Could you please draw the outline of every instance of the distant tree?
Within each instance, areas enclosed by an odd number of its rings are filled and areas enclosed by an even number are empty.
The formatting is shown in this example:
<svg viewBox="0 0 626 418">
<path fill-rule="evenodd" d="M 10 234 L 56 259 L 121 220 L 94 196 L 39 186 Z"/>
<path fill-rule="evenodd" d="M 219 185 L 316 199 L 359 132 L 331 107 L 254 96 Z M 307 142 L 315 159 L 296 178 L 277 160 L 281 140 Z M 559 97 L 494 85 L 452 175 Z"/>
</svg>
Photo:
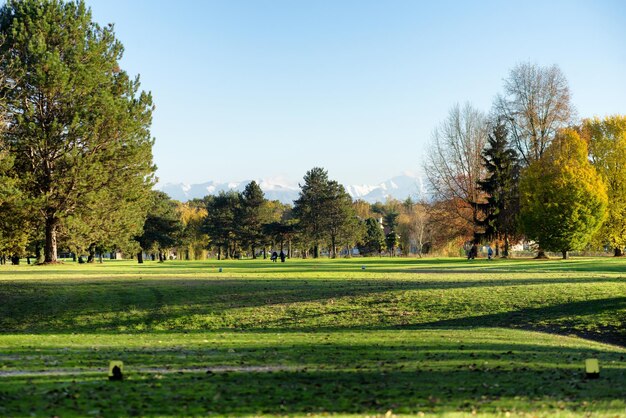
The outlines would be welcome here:
<svg viewBox="0 0 626 418">
<path fill-rule="evenodd" d="M 374 255 L 380 255 L 384 247 L 385 237 L 383 227 L 377 219 L 373 218 L 367 218 L 364 223 L 365 227 L 365 232 L 360 243 L 358 245 L 359 253 L 365 256 Z"/>
<path fill-rule="evenodd" d="M 282 203 L 277 200 L 265 200 L 260 209 L 260 216 L 262 220 L 261 231 L 262 231 L 261 242 L 263 250 L 263 259 L 267 258 L 267 249 L 274 247 L 275 244 L 280 243 L 281 250 L 286 241 L 288 247 L 287 252 L 288 257 L 292 257 L 292 242 L 297 236 L 295 225 L 296 221 L 293 217 L 291 205 Z"/>
<path fill-rule="evenodd" d="M 504 83 L 504 94 L 497 97 L 494 106 L 496 113 L 501 116 L 513 139 L 513 143 L 519 152 L 523 165 L 527 166 L 541 157 L 560 129 L 567 126 L 571 123 L 574 112 L 573 107 L 570 102 L 570 93 L 568 83 L 566 78 L 557 65 L 543 67 L 529 63 L 521 63 L 513 68 Z"/>
<path fill-rule="evenodd" d="M 240 211 L 242 198 L 240 193 L 232 191 L 230 192 L 220 192 L 217 196 L 213 196 L 207 200 L 207 216 L 205 220 L 203 230 L 210 237 L 211 243 L 218 251 L 218 260 L 222 258 L 222 250 L 226 258 L 235 257 L 238 248 L 237 231 L 238 233 L 237 215 Z"/>
<path fill-rule="evenodd" d="M 485 172 L 482 162 L 481 153 L 486 143 L 488 134 L 488 124 L 485 115 L 468 103 L 461 108 L 458 104 L 452 108 L 447 118 L 433 131 L 432 142 L 428 150 L 424 168 L 433 198 L 438 201 L 455 203 L 448 206 L 451 211 L 447 213 L 466 221 L 468 229 L 472 229 L 479 213 L 476 203 L 482 202 L 482 192 L 478 189 L 477 182 L 484 178 Z M 447 223 L 454 223 L 451 218 Z"/>
<path fill-rule="evenodd" d="M 203 232 L 203 226 L 207 213 L 205 201 L 198 199 L 179 204 L 177 209 L 182 223 L 181 242 L 181 253 L 186 260 L 193 259 L 195 260 L 203 258 L 203 254 L 206 253 L 209 241 L 208 235 Z"/>
<path fill-rule="evenodd" d="M 394 256 L 396 248 L 399 242 L 399 237 L 397 232 L 398 224 L 399 226 L 398 218 L 400 214 L 394 210 L 385 213 L 383 219 L 383 223 L 385 230 L 385 244 L 391 256 Z"/>
<path fill-rule="evenodd" d="M 597 234 L 602 243 L 607 243 L 613 248 L 615 257 L 623 255 L 623 249 L 626 245 L 626 120 L 626 116 L 616 115 L 601 119 L 595 118 L 583 120 L 582 136 L 589 144 L 589 151 L 592 164 L 607 185 L 608 200 L 607 217 Z"/>
<path fill-rule="evenodd" d="M 524 170 L 520 182 L 520 190 L 521 206 L 520 217 L 523 228 L 528 238 L 537 242 L 542 249 L 562 252 L 564 259 L 569 251 L 583 248 L 602 223 L 607 205 L 606 187 L 601 178 L 588 160 L 587 145 L 574 130 L 569 129 L 561 132 L 547 149 L 540 159 L 534 162 Z"/>
<path fill-rule="evenodd" d="M 242 194 L 242 199 L 237 224 L 239 236 L 243 244 L 251 249 L 252 257 L 256 260 L 256 248 L 263 243 L 263 231 L 262 224 L 268 220 L 264 218 L 263 208 L 266 200 L 263 192 L 259 185 L 254 180 L 246 185 L 245 189 Z"/>
<path fill-rule="evenodd" d="M 299 193 L 299 197 L 294 203 L 294 214 L 298 220 L 298 226 L 301 232 L 307 236 L 314 244 L 314 258 L 319 257 L 319 243 L 326 238 L 326 223 L 327 219 L 325 206 L 328 199 L 328 190 L 327 189 L 329 181 L 327 171 L 318 167 L 314 167 L 305 174 L 304 179 L 304 183 L 299 185 L 301 189 Z"/>
<path fill-rule="evenodd" d="M 424 202 L 415 203 L 411 200 L 407 199 L 403 204 L 404 208 L 399 218 L 398 230 L 400 237 L 400 245 L 406 249 L 405 251 L 407 254 L 411 252 L 411 248 L 415 248 L 417 255 L 421 257 L 425 247 L 429 233 L 429 224 L 430 218 L 428 208 L 428 204 Z"/>
<path fill-rule="evenodd" d="M 366 219 L 371 217 L 373 216 L 373 212 L 370 204 L 364 200 L 358 199 L 353 202 L 353 207 L 358 217 L 362 219 Z"/>
<path fill-rule="evenodd" d="M 360 242 L 365 234 L 365 224 L 354 212 L 351 214 L 347 212 L 345 220 L 338 233 L 337 242 L 341 243 L 346 250 L 346 256 L 351 257 L 353 248 L 357 247 L 358 242 Z"/>
<path fill-rule="evenodd" d="M 337 257 L 337 248 L 340 241 L 354 241 L 358 240 L 359 230 L 356 214 L 352 205 L 352 197 L 347 193 L 342 185 L 335 181 L 329 181 L 327 188 L 327 193 L 324 204 L 326 220 L 326 232 L 330 243 L 331 255 L 332 259 Z"/>
<path fill-rule="evenodd" d="M 166 258 L 164 253 L 166 249 L 176 246 L 179 242 L 183 227 L 177 207 L 177 202 L 172 200 L 168 195 L 160 191 L 152 191 L 152 200 L 144 226 L 142 234 L 135 238 L 143 251 L 157 251 L 159 256 L 159 261 L 164 261 Z M 138 253 L 138 262 L 143 264 L 143 254 L 141 250 Z"/>
<path fill-rule="evenodd" d="M 342 185 L 328 178 L 327 171 L 319 167 L 315 167 L 307 172 L 304 177 L 304 184 L 300 185 L 301 189 L 299 197 L 294 203 L 294 214 L 298 220 L 300 229 L 314 244 L 314 257 L 319 257 L 319 243 L 327 240 L 330 244 L 332 258 L 336 256 L 337 240 L 345 225 L 350 219 L 356 215 L 352 206 L 351 198 Z"/>
<path fill-rule="evenodd" d="M 517 159 L 517 153 L 509 145 L 506 126 L 499 122 L 494 127 L 489 137 L 487 146 L 482 153 L 484 166 L 486 170 L 486 178 L 478 182 L 479 188 L 486 194 L 486 201 L 478 206 L 484 215 L 477 223 L 480 227 L 484 228 L 483 236 L 488 240 L 502 240 L 504 245 L 502 256 L 509 257 L 509 239 L 517 233 L 517 219 L 519 211 L 519 194 L 518 190 L 520 169 Z M 496 243 L 496 256 L 498 253 L 498 247 Z"/>
<path fill-rule="evenodd" d="M 103 191 L 120 185 L 114 181 L 117 176 L 139 180 L 123 184 L 123 190 L 134 194 L 136 187 L 150 190 L 154 169 L 151 152 L 152 142 L 149 132 L 151 120 L 152 100 L 150 95 L 139 91 L 139 79 L 132 80 L 119 66 L 124 47 L 116 40 L 112 25 L 103 28 L 91 21 L 91 14 L 82 1 L 71 2 L 31 0 L 10 0 L 0 10 L 0 71 L 10 83 L 0 86 L 0 96 L 6 100 L 7 129 L 5 137 L 9 151 L 15 157 L 13 171 L 19 174 L 18 188 L 31 206 L 30 211 L 42 217 L 45 230 L 45 262 L 54 263 L 57 257 L 57 233 L 69 216 L 79 216 L 79 210 L 101 200 Z M 114 193 L 105 195 L 108 199 L 115 197 Z"/>
</svg>

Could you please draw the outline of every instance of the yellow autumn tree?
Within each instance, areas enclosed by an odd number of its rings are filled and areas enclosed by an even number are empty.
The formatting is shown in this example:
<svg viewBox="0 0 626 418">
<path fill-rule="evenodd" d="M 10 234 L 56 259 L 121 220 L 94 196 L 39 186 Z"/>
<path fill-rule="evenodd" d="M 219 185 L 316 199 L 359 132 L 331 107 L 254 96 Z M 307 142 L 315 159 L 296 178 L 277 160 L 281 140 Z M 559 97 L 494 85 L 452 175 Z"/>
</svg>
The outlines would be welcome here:
<svg viewBox="0 0 626 418">
<path fill-rule="evenodd" d="M 593 165 L 607 186 L 608 202 L 606 219 L 596 235 L 596 241 L 610 245 L 614 250 L 615 257 L 623 255 L 623 249 L 626 245 L 626 133 L 626 115 L 614 115 L 603 119 L 595 118 L 583 120 L 582 135 L 589 145 L 589 154 Z"/>
<path fill-rule="evenodd" d="M 179 249 L 179 257 L 189 260 L 196 260 L 206 258 L 209 240 L 208 235 L 203 232 L 202 227 L 204 219 L 207 215 L 207 211 L 202 201 L 190 201 L 192 202 L 179 203 L 177 209 L 180 215 L 181 221 L 183 225 L 182 240 L 181 246 Z"/>
<path fill-rule="evenodd" d="M 541 158 L 529 165 L 524 171 L 520 180 L 520 197 L 521 201 L 520 218 L 522 228 L 528 238 L 537 242 L 540 248 L 547 251 L 560 251 L 564 258 L 568 258 L 568 251 L 583 249 L 603 222 L 608 201 L 605 183 L 589 161 L 587 144 L 574 129 L 565 129 L 560 132 Z"/>
</svg>

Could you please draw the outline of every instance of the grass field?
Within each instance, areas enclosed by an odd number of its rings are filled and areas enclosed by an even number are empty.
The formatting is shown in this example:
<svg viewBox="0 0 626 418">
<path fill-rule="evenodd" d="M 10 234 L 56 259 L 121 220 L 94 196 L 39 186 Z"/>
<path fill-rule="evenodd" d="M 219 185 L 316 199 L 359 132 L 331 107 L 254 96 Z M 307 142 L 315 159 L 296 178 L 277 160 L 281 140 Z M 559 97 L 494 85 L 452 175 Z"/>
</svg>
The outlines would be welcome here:
<svg viewBox="0 0 626 418">
<path fill-rule="evenodd" d="M 291 260 L 284 264 L 260 260 L 150 263 L 106 262 L 102 265 L 2 266 L 0 272 L 0 416 L 269 415 L 341 415 L 550 416 L 626 416 L 626 259 L 515 260 L 413 259 Z M 109 382 L 106 377 L 109 360 L 124 360 L 125 381 Z M 601 375 L 598 380 L 585 380 L 583 364 L 589 356 L 600 359 Z"/>
</svg>

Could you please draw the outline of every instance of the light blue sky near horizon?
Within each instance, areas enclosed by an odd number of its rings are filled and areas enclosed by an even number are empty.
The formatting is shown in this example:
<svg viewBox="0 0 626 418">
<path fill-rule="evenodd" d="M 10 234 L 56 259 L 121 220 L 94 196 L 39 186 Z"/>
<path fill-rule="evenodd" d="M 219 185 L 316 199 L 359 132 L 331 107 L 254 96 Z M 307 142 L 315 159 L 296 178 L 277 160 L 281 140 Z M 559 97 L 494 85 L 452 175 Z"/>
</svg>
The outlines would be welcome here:
<svg viewBox="0 0 626 418">
<path fill-rule="evenodd" d="M 487 112 L 512 67 L 521 62 L 560 66 L 569 81 L 573 102 L 580 117 L 626 114 L 626 1 L 372 1 L 225 0 L 221 1 L 85 0 L 98 24 L 115 23 L 117 37 L 126 47 L 122 67 L 131 74 L 141 74 L 142 88 L 152 92 L 156 108 L 153 116 L 154 156 L 161 183 L 192 183 L 282 177 L 296 183 L 314 165 L 328 169 L 330 177 L 344 184 L 378 183 L 406 171 L 419 172 L 434 128 L 444 119 L 453 104 L 468 102 Z"/>
</svg>

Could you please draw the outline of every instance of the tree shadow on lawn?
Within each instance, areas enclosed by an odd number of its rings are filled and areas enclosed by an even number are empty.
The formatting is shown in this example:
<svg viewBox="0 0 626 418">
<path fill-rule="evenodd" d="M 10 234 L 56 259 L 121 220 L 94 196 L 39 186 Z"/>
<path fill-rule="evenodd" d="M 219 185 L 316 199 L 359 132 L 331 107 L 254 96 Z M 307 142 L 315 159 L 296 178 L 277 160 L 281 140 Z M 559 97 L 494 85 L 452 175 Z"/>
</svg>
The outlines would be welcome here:
<svg viewBox="0 0 626 418">
<path fill-rule="evenodd" d="M 386 327 L 500 327 L 532 329 L 573 335 L 626 346 L 626 329 L 615 324 L 625 321 L 614 316 L 626 313 L 626 297 L 604 298 L 563 303 L 557 299 L 551 306 L 513 308 L 520 304 L 511 302 L 508 312 L 471 316 L 465 311 L 454 312 L 443 305 L 439 311 L 434 307 L 430 314 L 419 311 L 420 295 L 416 293 L 414 302 L 404 303 L 406 315 L 399 324 L 393 296 L 398 291 L 442 290 L 515 286 L 518 292 L 523 292 L 522 286 L 570 284 L 610 284 L 623 282 L 616 278 L 557 278 L 545 279 L 466 280 L 462 281 L 424 280 L 401 281 L 393 280 L 263 280 L 172 280 L 120 281 L 116 280 L 85 282 L 60 281 L 37 283 L 27 282 L 11 282 L 0 287 L 0 328 L 3 332 L 64 333 L 97 333 L 124 330 L 131 332 L 156 330 L 197 332 L 219 329 L 317 330 L 322 329 L 382 329 Z M 233 310 L 260 307 L 274 309 L 273 316 L 255 318 L 255 322 L 240 324 L 238 319 L 227 319 Z M 371 314 L 373 309 L 376 315 L 368 319 L 372 322 L 350 324 L 348 315 Z M 584 322 L 584 318 L 598 315 L 615 312 L 610 323 L 603 323 L 602 318 Z M 353 298 L 376 298 L 334 305 L 329 302 L 342 297 Z M 297 318 L 283 312 L 278 307 L 287 305 L 298 308 Z M 189 317 L 200 317 L 200 326 L 189 327 Z M 298 303 L 320 302 L 319 306 L 311 308 Z M 431 320 L 443 315 L 454 316 L 441 320 Z M 497 302 L 493 309 L 503 309 Z M 343 316 L 344 323 L 335 322 Z"/>
<path fill-rule="evenodd" d="M 262 348 L 266 353 L 279 353 L 258 359 L 268 364 L 287 355 L 294 364 L 304 365 L 294 371 L 254 372 L 220 372 L 140 373 L 132 370 L 140 361 L 131 361 L 137 353 L 106 348 L 98 353 L 104 358 L 121 358 L 125 360 L 127 381 L 107 383 L 105 376 L 5 376 L 0 381 L 1 413 L 8 416 L 44 413 L 48 415 L 85 415 L 96 409 L 106 415 L 204 415 L 210 412 L 232 416 L 264 414 L 348 413 L 372 415 L 383 415 L 389 410 L 402 414 L 422 412 L 443 413 L 456 411 L 501 413 L 507 410 L 557 412 L 567 411 L 620 413 L 624 409 L 625 365 L 617 359 L 618 353 L 603 353 L 609 365 L 603 369 L 599 380 L 585 380 L 581 360 L 598 352 L 587 349 L 551 347 L 529 344 L 518 345 L 502 344 L 450 344 L 449 351 L 442 350 L 442 346 L 421 345 L 417 341 L 415 345 L 371 345 L 359 346 L 307 344 L 288 346 L 276 345 Z M 254 364 L 259 353 L 248 353 L 245 347 L 234 347 L 244 355 L 239 358 L 243 364 Z M 154 360 L 168 361 L 167 354 L 156 350 Z M 210 357 L 203 366 L 210 368 L 217 359 Z M 65 355 L 81 355 L 73 350 Z M 189 367 L 189 360 L 179 366 Z"/>
<path fill-rule="evenodd" d="M 465 329 L 475 327 L 501 327 L 531 330 L 564 335 L 573 335 L 584 338 L 626 347 L 626 330 L 624 326 L 620 326 L 605 324 L 594 324 L 593 329 L 586 329 L 580 322 L 574 319 L 578 316 L 588 316 L 597 315 L 603 312 L 609 312 L 622 313 L 621 321 L 623 325 L 626 320 L 626 296 L 588 301 L 573 302 L 537 308 L 527 308 L 501 313 L 450 319 L 410 325 L 401 327 L 409 329 Z"/>
<path fill-rule="evenodd" d="M 327 302 L 342 298 L 354 298 L 380 296 L 377 300 L 363 303 L 367 305 L 384 303 L 388 291 L 391 307 L 395 304 L 393 297 L 397 292 L 414 291 L 470 289 L 505 287 L 542 286 L 552 286 L 562 284 L 622 284 L 623 280 L 616 278 L 602 278 L 593 277 L 576 279 L 560 278 L 546 278 L 439 280 L 369 280 L 357 279 L 340 281 L 321 279 L 304 280 L 300 279 L 233 279 L 229 280 L 207 279 L 96 280 L 75 282 L 70 280 L 49 282 L 16 281 L 0 283 L 0 301 L 7 301 L 0 306 L 0 330 L 9 332 L 21 326 L 24 331 L 36 331 L 42 328 L 48 331 L 72 330 L 76 332 L 87 332 L 94 329 L 94 324 L 82 327 L 71 319 L 81 316 L 92 316 L 96 318 L 102 314 L 125 313 L 132 311 L 147 311 L 153 320 L 186 315 L 220 314 L 235 309 L 263 307 L 312 302 Z M 611 299 L 593 300 L 539 309 L 537 312 L 555 315 L 571 315 L 592 314 L 610 309 L 624 309 L 623 303 L 625 296 Z M 532 310 L 522 310 L 494 316 L 498 318 L 505 314 L 511 324 L 525 319 Z M 94 330 L 100 331 L 107 328 L 106 320 Z M 123 325 L 133 327 L 130 319 Z M 416 293 L 415 301 L 419 302 L 420 298 Z M 541 315 L 531 315 L 538 320 Z M 137 321 L 146 321 L 138 316 Z M 573 308 L 563 310 L 566 305 Z"/>
</svg>

